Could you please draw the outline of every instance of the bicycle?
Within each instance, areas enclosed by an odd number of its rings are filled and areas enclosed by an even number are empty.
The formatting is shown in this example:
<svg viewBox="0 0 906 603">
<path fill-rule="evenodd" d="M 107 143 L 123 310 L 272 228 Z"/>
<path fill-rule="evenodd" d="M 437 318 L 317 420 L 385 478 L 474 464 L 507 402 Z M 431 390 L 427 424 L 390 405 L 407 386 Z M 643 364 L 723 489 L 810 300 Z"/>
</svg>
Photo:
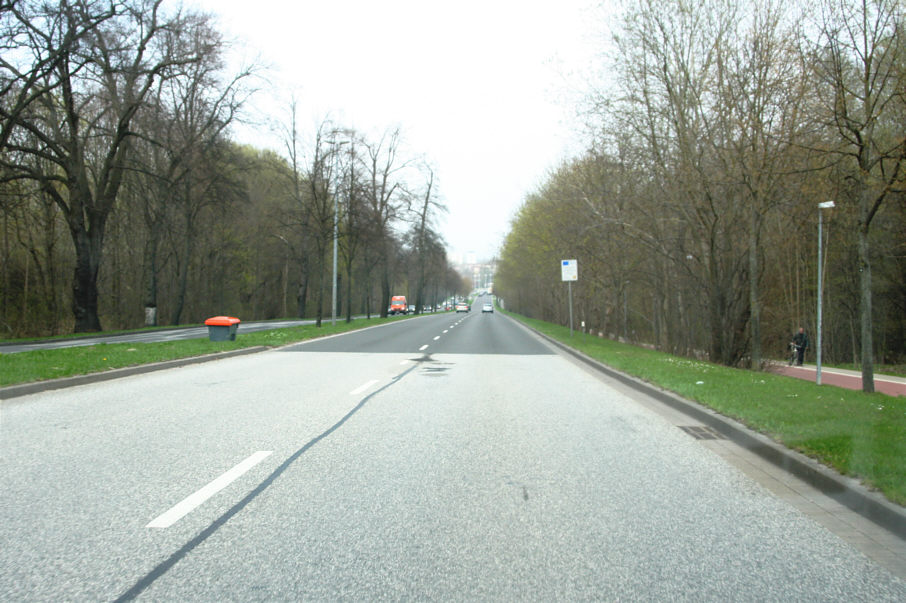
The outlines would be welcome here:
<svg viewBox="0 0 906 603">
<path fill-rule="evenodd" d="M 790 342 L 788 345 L 789 351 L 788 366 L 792 366 L 797 363 L 798 357 L 798 350 L 801 347 L 794 342 Z"/>
</svg>

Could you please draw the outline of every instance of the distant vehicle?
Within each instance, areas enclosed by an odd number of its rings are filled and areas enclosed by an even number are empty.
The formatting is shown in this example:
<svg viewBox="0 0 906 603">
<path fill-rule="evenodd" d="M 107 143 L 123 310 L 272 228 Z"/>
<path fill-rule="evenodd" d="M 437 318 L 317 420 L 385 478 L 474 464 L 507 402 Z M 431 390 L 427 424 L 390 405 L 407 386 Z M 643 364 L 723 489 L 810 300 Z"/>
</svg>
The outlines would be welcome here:
<svg viewBox="0 0 906 603">
<path fill-rule="evenodd" d="M 408 308 L 408 312 L 411 313 L 415 313 L 416 311 L 416 307 L 413 305 L 409 305 Z"/>
<path fill-rule="evenodd" d="M 406 315 L 408 312 L 408 308 L 407 301 L 405 296 L 392 296 L 390 303 L 390 309 L 389 313 L 393 315 L 401 314 Z"/>
<path fill-rule="evenodd" d="M 484 303 L 482 309 L 482 313 L 488 313 L 486 312 L 492 313 L 494 312 L 492 303 Z"/>
<path fill-rule="evenodd" d="M 462 312 L 470 312 L 470 307 L 467 303 L 461 302 L 457 303 L 455 309 L 457 313 Z"/>
</svg>

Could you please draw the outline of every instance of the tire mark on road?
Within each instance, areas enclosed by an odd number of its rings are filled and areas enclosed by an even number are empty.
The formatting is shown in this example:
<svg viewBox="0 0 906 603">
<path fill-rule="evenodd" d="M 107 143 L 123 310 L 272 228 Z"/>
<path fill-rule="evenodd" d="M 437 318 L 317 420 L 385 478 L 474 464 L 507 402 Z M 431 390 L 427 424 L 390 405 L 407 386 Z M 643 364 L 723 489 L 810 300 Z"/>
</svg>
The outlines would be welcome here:
<svg viewBox="0 0 906 603">
<path fill-rule="evenodd" d="M 264 491 L 297 460 L 310 449 L 336 431 L 366 405 L 373 397 L 391 387 L 419 366 L 415 364 L 393 378 L 390 382 L 366 396 L 353 408 L 332 426 L 308 442 L 289 457 L 254 489 L 183 546 L 160 563 L 121 595 L 114 600 L 118 602 L 133 600 L 212 535 Z"/>
</svg>

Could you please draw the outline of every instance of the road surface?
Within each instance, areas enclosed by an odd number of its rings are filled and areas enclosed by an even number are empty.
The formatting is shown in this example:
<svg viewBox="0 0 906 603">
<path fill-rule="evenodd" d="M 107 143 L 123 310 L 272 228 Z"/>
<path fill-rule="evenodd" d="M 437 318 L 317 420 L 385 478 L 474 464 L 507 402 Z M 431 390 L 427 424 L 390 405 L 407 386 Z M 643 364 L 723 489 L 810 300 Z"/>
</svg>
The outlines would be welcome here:
<svg viewBox="0 0 906 603">
<path fill-rule="evenodd" d="M 697 440 L 555 351 L 505 316 L 473 312 L 409 320 L 267 352 L 13 399 L 2 405 L 2 489 L 0 493 L 0 599 L 7 601 L 114 600 L 209 601 L 331 600 L 737 600 L 906 601 L 906 584 L 863 554 L 741 473 Z"/>
</svg>

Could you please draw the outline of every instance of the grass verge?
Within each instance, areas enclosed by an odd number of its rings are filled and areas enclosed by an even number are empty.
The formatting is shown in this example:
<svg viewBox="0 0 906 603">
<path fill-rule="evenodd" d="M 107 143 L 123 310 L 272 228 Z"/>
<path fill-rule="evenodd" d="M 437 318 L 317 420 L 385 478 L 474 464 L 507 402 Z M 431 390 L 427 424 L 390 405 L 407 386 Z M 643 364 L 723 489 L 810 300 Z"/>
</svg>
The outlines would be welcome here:
<svg viewBox="0 0 906 603">
<path fill-rule="evenodd" d="M 108 370 L 258 346 L 276 347 L 306 340 L 383 324 L 391 320 L 402 320 L 399 318 L 354 320 L 350 323 L 338 322 L 335 326 L 325 323 L 320 328 L 310 325 L 244 333 L 240 329 L 235 341 L 213 342 L 205 338 L 154 343 L 117 343 L 23 352 L 8 354 L 0 354 L 0 387 L 101 372 Z"/>
<path fill-rule="evenodd" d="M 611 367 L 676 393 L 734 419 L 788 447 L 807 455 L 844 474 L 861 479 L 866 486 L 879 490 L 891 501 L 906 506 L 906 418 L 906 398 L 864 393 L 763 372 L 735 369 L 577 333 L 571 338 L 568 328 L 508 313 L 513 317 L 541 332 Z"/>
</svg>

